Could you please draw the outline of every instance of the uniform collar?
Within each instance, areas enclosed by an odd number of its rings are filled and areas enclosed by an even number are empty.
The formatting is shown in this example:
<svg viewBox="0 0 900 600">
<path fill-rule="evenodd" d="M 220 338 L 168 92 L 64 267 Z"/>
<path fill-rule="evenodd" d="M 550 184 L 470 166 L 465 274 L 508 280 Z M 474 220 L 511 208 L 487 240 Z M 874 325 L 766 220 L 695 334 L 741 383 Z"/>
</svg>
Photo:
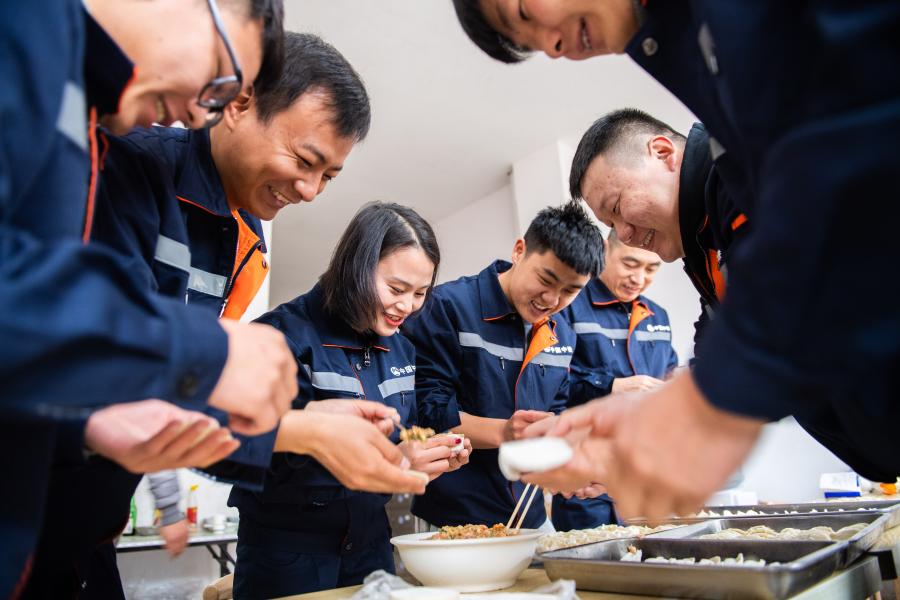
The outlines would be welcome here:
<svg viewBox="0 0 900 600">
<path fill-rule="evenodd" d="M 709 149 L 709 137 L 704 126 L 700 123 L 695 123 L 692 127 L 685 145 L 684 154 L 680 171 L 679 198 L 679 222 L 683 247 L 686 252 L 697 244 L 697 236 L 706 227 L 705 185 L 713 165 Z"/>
<path fill-rule="evenodd" d="M 136 72 L 135 66 L 109 35 L 82 5 L 82 10 L 85 22 L 85 51 L 83 59 L 85 82 L 88 105 L 96 108 L 100 116 L 119 113 L 121 96 L 132 81 Z"/>
<path fill-rule="evenodd" d="M 481 271 L 478 276 L 478 285 L 482 319 L 487 321 L 499 319 L 517 313 L 507 298 L 499 282 L 498 275 L 508 270 L 513 266 L 509 261 L 497 260 Z"/>
<path fill-rule="evenodd" d="M 228 218 L 232 216 L 221 179 L 212 156 L 209 129 L 202 130 L 189 130 L 186 135 L 187 143 L 182 167 L 176 177 L 176 192 L 179 197 L 215 215 Z M 259 238 L 263 245 L 261 252 L 267 252 L 261 221 L 240 208 L 239 213 L 241 217 Z"/>
<path fill-rule="evenodd" d="M 617 304 L 627 305 L 633 307 L 635 303 L 642 305 L 649 310 L 649 306 L 646 301 L 646 298 L 640 295 L 630 303 L 621 302 L 608 288 L 599 277 L 595 277 L 589 284 L 586 289 L 590 303 L 595 307 L 600 307 L 613 306 Z"/>
<path fill-rule="evenodd" d="M 367 347 L 389 352 L 391 343 L 389 338 L 372 334 L 366 335 L 357 333 L 344 322 L 334 317 L 324 310 L 324 295 L 321 286 L 318 282 L 306 296 L 307 306 L 314 323 L 316 323 L 319 336 L 325 346 L 331 346 L 354 350 L 362 350 Z"/>
</svg>

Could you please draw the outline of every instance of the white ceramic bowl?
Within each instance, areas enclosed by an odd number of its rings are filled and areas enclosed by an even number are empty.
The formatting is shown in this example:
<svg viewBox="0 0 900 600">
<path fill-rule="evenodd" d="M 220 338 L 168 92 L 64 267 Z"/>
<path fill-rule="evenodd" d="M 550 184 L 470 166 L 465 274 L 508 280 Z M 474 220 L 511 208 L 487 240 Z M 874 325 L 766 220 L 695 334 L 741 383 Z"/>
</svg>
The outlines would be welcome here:
<svg viewBox="0 0 900 600">
<path fill-rule="evenodd" d="M 435 532 L 430 532 L 398 536 L 391 539 L 408 571 L 424 585 L 454 589 L 463 592 L 476 592 L 496 590 L 512 586 L 518 577 L 529 565 L 534 554 L 537 540 L 543 533 L 533 529 L 521 529 L 518 535 L 508 537 L 452 540 L 428 540 Z"/>
</svg>

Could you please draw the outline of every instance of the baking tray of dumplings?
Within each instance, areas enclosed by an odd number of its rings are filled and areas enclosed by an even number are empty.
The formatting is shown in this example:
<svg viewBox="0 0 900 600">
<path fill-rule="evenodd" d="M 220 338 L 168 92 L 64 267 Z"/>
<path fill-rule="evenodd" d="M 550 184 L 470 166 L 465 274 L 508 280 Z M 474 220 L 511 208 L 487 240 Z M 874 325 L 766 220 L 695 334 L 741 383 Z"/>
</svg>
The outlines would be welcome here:
<svg viewBox="0 0 900 600">
<path fill-rule="evenodd" d="M 747 518 L 790 517 L 809 514 L 815 515 L 824 514 L 863 513 L 881 513 L 889 515 L 888 528 L 900 525 L 900 498 L 887 500 L 843 501 L 778 504 L 738 505 L 710 506 L 693 515 L 671 518 L 671 522 L 694 522 L 705 519 L 728 518 L 734 517 Z M 644 521 L 642 519 L 629 519 L 628 523 Z"/>
<path fill-rule="evenodd" d="M 844 548 L 840 555 L 839 568 L 845 568 L 874 545 L 886 528 L 889 520 L 887 514 L 877 513 L 864 513 L 823 514 L 807 516 L 784 516 L 768 518 L 730 518 L 709 520 L 652 534 L 648 537 L 655 538 L 715 540 L 758 540 L 770 543 L 793 543 L 810 541 L 843 544 Z"/>
<path fill-rule="evenodd" d="M 545 569 L 550 579 L 574 579 L 578 589 L 594 591 L 662 596 L 667 597 L 715 599 L 730 598 L 776 600 L 788 598 L 828 577 L 840 568 L 846 543 L 808 542 L 780 542 L 760 540 L 722 540 L 646 538 L 640 539 L 606 541 L 542 554 Z M 696 563 L 667 562 L 692 560 Z M 700 564 L 703 559 L 711 562 Z"/>
</svg>

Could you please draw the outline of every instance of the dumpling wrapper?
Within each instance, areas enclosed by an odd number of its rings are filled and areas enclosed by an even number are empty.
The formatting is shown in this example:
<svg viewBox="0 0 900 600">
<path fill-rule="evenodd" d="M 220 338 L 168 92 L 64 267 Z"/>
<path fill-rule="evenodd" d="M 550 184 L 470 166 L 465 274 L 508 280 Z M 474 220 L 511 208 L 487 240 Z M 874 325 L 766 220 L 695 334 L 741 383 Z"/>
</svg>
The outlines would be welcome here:
<svg viewBox="0 0 900 600">
<path fill-rule="evenodd" d="M 506 442 L 500 444 L 498 461 L 500 469 L 506 479 L 513 481 L 519 480 L 522 474 L 547 471 L 560 467 L 570 461 L 573 455 L 573 450 L 564 439 L 556 437 L 542 437 Z"/>
</svg>

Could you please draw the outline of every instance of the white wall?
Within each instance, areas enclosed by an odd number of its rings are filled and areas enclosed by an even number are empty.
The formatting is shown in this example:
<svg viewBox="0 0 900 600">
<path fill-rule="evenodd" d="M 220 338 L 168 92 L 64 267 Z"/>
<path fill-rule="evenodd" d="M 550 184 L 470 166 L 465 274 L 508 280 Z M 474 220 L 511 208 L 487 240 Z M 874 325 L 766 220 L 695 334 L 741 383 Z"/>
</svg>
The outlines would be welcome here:
<svg viewBox="0 0 900 600">
<path fill-rule="evenodd" d="M 452 280 L 464 275 L 471 275 L 480 271 L 496 258 L 510 259 L 514 242 L 517 238 L 514 224 L 513 201 L 511 188 L 507 185 L 491 194 L 475 201 L 450 215 L 432 223 L 439 242 L 441 253 L 441 264 L 439 272 L 439 281 L 443 282 Z"/>
</svg>

